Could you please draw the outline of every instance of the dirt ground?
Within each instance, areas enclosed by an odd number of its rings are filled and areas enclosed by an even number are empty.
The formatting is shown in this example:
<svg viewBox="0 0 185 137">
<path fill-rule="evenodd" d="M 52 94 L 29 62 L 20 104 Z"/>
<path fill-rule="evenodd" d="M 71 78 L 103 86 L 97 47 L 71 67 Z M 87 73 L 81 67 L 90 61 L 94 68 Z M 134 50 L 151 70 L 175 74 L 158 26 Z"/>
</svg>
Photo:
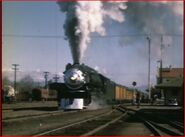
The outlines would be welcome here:
<svg viewBox="0 0 185 137">
<path fill-rule="evenodd" d="M 27 116 L 36 115 L 52 112 L 57 110 L 57 102 L 55 101 L 49 101 L 41 102 L 43 101 L 38 102 L 38 101 L 36 102 L 21 102 L 9 104 L 2 104 L 2 119 L 7 119 L 11 118 Z"/>
<path fill-rule="evenodd" d="M 71 111 L 65 112 L 61 111 L 57 111 L 57 113 L 53 111 L 40 111 L 42 112 L 36 111 L 34 112 L 33 110 L 29 111 L 24 111 L 26 112 L 20 111 L 20 112 L 19 116 L 23 114 L 26 115 L 33 115 L 33 113 L 38 114 L 38 116 L 31 117 L 31 116 L 26 117 L 17 119 L 4 119 L 2 122 L 2 134 L 5 135 L 33 135 L 42 131 L 45 131 L 52 128 L 52 129 L 60 126 L 67 125 L 74 122 L 75 121 L 80 121 L 80 120 L 89 118 L 99 114 L 108 112 L 111 109 L 107 108 L 109 109 L 96 110 L 90 111 Z M 37 113 L 51 113 L 48 115 L 40 115 Z M 19 115 L 15 113 L 11 113 L 8 115 L 12 115 L 11 114 L 14 116 Z"/>
<path fill-rule="evenodd" d="M 38 107 L 48 107 L 46 106 L 52 107 L 57 106 L 57 101 L 35 101 L 31 102 L 20 102 L 9 104 L 6 103 L 2 104 L 2 109 L 10 109 L 23 108 Z"/>
</svg>

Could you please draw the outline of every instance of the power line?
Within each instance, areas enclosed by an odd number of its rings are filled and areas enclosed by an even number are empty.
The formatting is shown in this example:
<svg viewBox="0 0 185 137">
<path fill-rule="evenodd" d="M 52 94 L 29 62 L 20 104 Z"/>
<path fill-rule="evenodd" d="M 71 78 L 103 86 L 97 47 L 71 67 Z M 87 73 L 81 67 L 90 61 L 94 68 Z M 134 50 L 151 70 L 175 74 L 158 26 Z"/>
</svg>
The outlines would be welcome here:
<svg viewBox="0 0 185 137">
<path fill-rule="evenodd" d="M 60 78 L 56 73 L 55 76 L 53 78 L 56 83 L 58 83 L 58 81 Z"/>
<path fill-rule="evenodd" d="M 20 38 L 18 37 L 23 38 L 60 38 L 67 39 L 66 36 L 60 35 L 29 35 L 23 34 L 25 35 L 11 34 L 2 34 L 3 37 L 16 37 Z M 145 37 L 149 35 L 147 34 L 120 34 L 118 35 L 110 35 L 100 36 L 96 35 L 90 37 L 92 38 L 103 38 L 118 37 Z M 152 33 L 154 34 L 150 34 L 150 36 L 162 36 L 160 35 L 166 36 L 181 37 L 184 35 L 182 34 L 169 34 L 171 33 L 162 34 Z"/>
<path fill-rule="evenodd" d="M 23 37 L 28 38 L 65 38 L 65 36 L 53 35 L 25 35 L 11 34 L 4 34 L 1 36 L 6 37 L 21 37 L 25 38 Z"/>
</svg>

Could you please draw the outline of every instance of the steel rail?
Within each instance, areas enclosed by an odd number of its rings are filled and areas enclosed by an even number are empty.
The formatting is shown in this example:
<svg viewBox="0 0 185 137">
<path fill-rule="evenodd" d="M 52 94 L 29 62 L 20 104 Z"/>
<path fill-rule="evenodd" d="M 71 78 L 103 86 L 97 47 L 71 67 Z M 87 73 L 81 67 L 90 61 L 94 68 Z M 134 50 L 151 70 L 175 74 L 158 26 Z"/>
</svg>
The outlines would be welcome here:
<svg viewBox="0 0 185 137">
<path fill-rule="evenodd" d="M 100 115 L 89 118 L 85 120 L 83 120 L 69 124 L 69 125 L 59 127 L 51 130 L 40 133 L 33 136 L 34 137 L 45 135 L 58 131 L 64 129 L 74 126 L 81 124 L 86 122 L 91 121 L 98 118 L 103 117 L 103 116 L 111 114 L 114 110 L 109 111 L 111 112 L 106 112 Z"/>
<path fill-rule="evenodd" d="M 107 127 L 111 124 L 115 123 L 116 122 L 126 115 L 127 114 L 125 111 L 125 113 L 118 117 L 110 121 L 105 124 L 98 127 L 91 131 L 81 135 L 79 136 L 90 136 L 94 134 Z"/>
<path fill-rule="evenodd" d="M 144 123 L 146 127 L 148 127 L 155 136 L 163 136 L 163 133 L 165 133 L 169 135 L 178 136 L 182 136 L 183 134 L 173 131 L 173 130 L 161 125 L 157 124 L 157 123 L 150 120 L 146 120 L 148 119 L 141 117 L 143 116 L 138 116 L 138 118 L 142 120 Z M 171 125 L 169 123 L 166 124 Z"/>
<path fill-rule="evenodd" d="M 167 134 L 175 136 L 181 136 L 184 134 L 178 133 L 176 132 L 171 129 L 168 128 L 164 126 L 158 124 L 152 121 L 150 121 L 154 126 L 163 132 L 167 133 Z"/>
<path fill-rule="evenodd" d="M 162 136 L 163 134 L 162 132 L 166 133 L 170 135 L 181 136 L 183 135 L 184 128 L 183 126 L 172 121 L 168 121 L 164 118 L 158 117 L 160 119 L 167 122 L 165 123 L 167 124 L 174 128 L 174 129 L 178 129 L 181 133 L 174 131 L 173 130 L 161 125 L 157 124 L 157 123 L 150 120 L 147 120 L 147 119 L 143 117 L 144 113 L 140 113 L 136 115 L 138 116 L 137 117 L 143 121 L 146 127 L 148 127 L 152 133 L 156 136 Z M 124 108 L 129 111 L 136 112 L 138 111 L 132 109 L 128 109 L 122 106 L 120 107 Z M 131 113 L 130 113 L 128 114 L 135 115 Z"/>
</svg>

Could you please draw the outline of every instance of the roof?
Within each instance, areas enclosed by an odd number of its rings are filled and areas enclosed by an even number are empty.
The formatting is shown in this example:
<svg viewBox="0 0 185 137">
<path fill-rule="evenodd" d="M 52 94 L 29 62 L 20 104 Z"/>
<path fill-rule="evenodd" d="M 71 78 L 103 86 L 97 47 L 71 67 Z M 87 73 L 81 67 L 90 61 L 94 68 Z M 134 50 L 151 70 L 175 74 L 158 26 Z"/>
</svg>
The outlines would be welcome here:
<svg viewBox="0 0 185 137">
<path fill-rule="evenodd" d="M 154 87 L 158 88 L 182 88 L 183 86 L 184 80 L 183 82 L 183 77 L 179 77 L 171 79 L 170 79 L 167 81 L 163 83 L 159 84 Z"/>
<path fill-rule="evenodd" d="M 163 68 L 162 71 L 162 76 L 163 78 L 167 78 L 171 77 L 172 78 L 179 77 L 183 77 L 183 68 Z"/>
</svg>

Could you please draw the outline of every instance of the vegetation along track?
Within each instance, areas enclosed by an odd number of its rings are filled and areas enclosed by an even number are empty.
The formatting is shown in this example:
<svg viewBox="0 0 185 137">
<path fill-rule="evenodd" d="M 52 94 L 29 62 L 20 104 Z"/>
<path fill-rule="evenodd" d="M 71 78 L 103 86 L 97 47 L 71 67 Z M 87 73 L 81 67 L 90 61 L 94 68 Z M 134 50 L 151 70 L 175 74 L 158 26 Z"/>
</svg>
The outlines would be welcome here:
<svg viewBox="0 0 185 137">
<path fill-rule="evenodd" d="M 98 116 L 93 117 L 88 119 L 77 122 L 67 125 L 50 130 L 46 131 L 36 135 L 34 136 L 49 135 L 73 135 L 88 136 L 92 135 L 101 130 L 109 126 L 109 125 L 114 123 L 126 115 L 128 113 L 123 109 L 118 106 L 114 108 L 114 109 L 107 113 L 102 114 Z"/>
</svg>

